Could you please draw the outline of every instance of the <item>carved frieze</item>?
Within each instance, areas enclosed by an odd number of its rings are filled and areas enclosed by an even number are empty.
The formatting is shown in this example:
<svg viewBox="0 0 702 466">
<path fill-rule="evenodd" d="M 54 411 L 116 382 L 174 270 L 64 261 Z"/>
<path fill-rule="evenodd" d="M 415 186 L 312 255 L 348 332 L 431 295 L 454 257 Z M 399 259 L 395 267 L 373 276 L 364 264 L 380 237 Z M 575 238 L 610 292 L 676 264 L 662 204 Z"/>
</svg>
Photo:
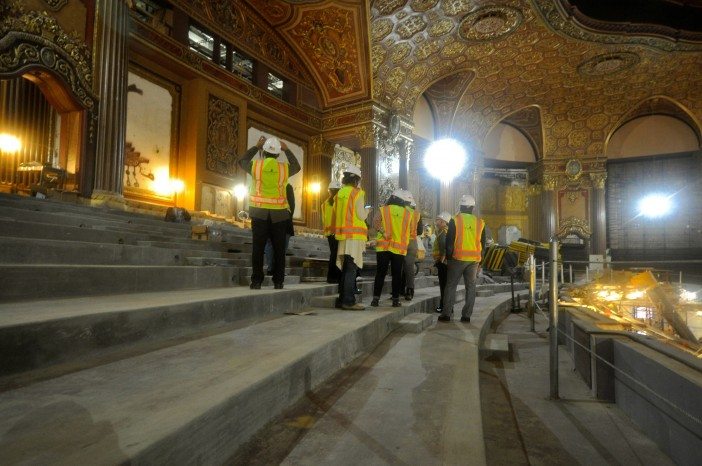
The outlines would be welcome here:
<svg viewBox="0 0 702 466">
<path fill-rule="evenodd" d="M 606 171 L 602 172 L 593 172 L 589 174 L 593 187 L 597 189 L 604 189 L 607 177 L 607 172 Z"/>
<path fill-rule="evenodd" d="M 572 234 L 575 234 L 581 238 L 588 239 L 593 235 L 588 222 L 584 219 L 573 216 L 560 220 L 557 236 L 560 240 Z"/>
<path fill-rule="evenodd" d="M 48 6 L 51 11 L 58 11 L 68 3 L 68 0 L 43 0 L 46 5 Z"/>
<path fill-rule="evenodd" d="M 206 149 L 206 169 L 217 174 L 230 177 L 234 176 L 236 170 L 235 166 L 239 136 L 239 111 L 238 107 L 213 95 L 209 95 L 208 104 L 207 136 Z"/>
<path fill-rule="evenodd" d="M 96 106 L 96 99 L 92 91 L 92 69 L 90 49 L 74 35 L 67 34 L 52 17 L 45 12 L 31 11 L 26 13 L 16 2 L 6 2 L 0 9 L 0 17 L 4 18 L 0 23 L 0 75 L 10 76 L 34 68 L 41 68 L 49 70 L 63 81 L 80 104 L 88 110 Z"/>
</svg>

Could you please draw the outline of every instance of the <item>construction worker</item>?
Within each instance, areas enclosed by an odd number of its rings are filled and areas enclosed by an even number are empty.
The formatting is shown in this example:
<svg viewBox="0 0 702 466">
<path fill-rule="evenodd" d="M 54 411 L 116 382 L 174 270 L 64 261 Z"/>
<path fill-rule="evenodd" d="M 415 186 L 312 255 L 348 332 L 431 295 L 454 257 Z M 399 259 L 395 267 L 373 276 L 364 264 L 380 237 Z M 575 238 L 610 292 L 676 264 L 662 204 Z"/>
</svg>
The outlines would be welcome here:
<svg viewBox="0 0 702 466">
<path fill-rule="evenodd" d="M 344 169 L 341 182 L 342 186 L 336 197 L 333 214 L 335 236 L 338 242 L 337 265 L 341 271 L 339 282 L 339 296 L 335 306 L 348 310 L 364 310 L 365 306 L 355 302 L 356 282 L 357 271 L 363 267 L 363 255 L 367 239 L 367 226 L 365 221 L 371 208 L 364 206 L 366 193 L 359 187 L 361 178 L 361 169 L 355 166 L 349 166 Z"/>
<path fill-rule="evenodd" d="M 462 276 L 465 286 L 465 302 L 462 309 L 461 322 L 470 322 L 475 300 L 475 287 L 477 276 L 485 247 L 485 235 L 484 222 L 473 214 L 476 199 L 470 195 L 462 195 L 459 204 L 459 212 L 449 223 L 446 236 L 447 280 L 445 288 L 443 308 L 438 320 L 450 323 L 458 284 Z"/>
<path fill-rule="evenodd" d="M 436 217 L 435 222 L 436 228 L 435 239 L 432 250 L 432 254 L 438 273 L 440 292 L 440 300 L 439 305 L 436 309 L 436 312 L 442 313 L 445 289 L 447 278 L 446 241 L 446 236 L 448 229 L 448 224 L 451 220 L 451 216 L 448 212 L 443 211 Z"/>
<path fill-rule="evenodd" d="M 421 216 L 411 192 L 407 191 L 409 203 L 406 207 L 411 216 L 410 233 L 410 240 L 407 252 L 404 261 L 402 285 L 404 289 L 404 298 L 409 301 L 413 299 L 414 293 L 415 265 L 417 258 L 418 251 L 417 238 L 418 234 L 421 234 L 423 227 L 421 224 Z"/>
<path fill-rule="evenodd" d="M 288 209 L 290 212 L 290 217 L 286 222 L 285 244 L 284 248 L 286 255 L 289 245 L 290 239 L 294 234 L 294 224 L 292 219 L 295 209 L 295 203 L 294 188 L 288 183 L 286 187 L 286 196 L 288 203 Z M 269 239 L 266 243 L 264 250 L 264 262 L 266 269 L 266 274 L 272 276 L 274 268 L 274 254 L 271 240 Z"/>
<path fill-rule="evenodd" d="M 286 187 L 289 178 L 300 171 L 300 164 L 285 143 L 274 137 L 268 138 L 261 136 L 256 145 L 250 148 L 239 161 L 239 165 L 252 176 L 249 194 L 249 215 L 252 223 L 252 271 L 250 289 L 260 289 L 264 278 L 263 266 L 265 245 L 269 237 L 272 243 L 274 255 L 273 280 L 275 290 L 283 288 L 285 265 L 285 235 L 291 214 L 286 195 Z M 277 160 L 281 150 L 285 152 L 288 161 Z M 260 150 L 263 158 L 253 160 Z"/>
<path fill-rule="evenodd" d="M 403 264 L 407 253 L 411 235 L 410 231 L 412 219 L 412 213 L 405 208 L 410 202 L 409 192 L 402 190 L 395 190 L 377 215 L 374 224 L 377 231 L 376 243 L 377 265 L 372 302 L 371 306 L 377 307 L 389 266 L 391 267 L 392 279 L 391 295 L 393 308 L 401 305 L 399 299 Z"/>
<path fill-rule="evenodd" d="M 341 189 L 341 185 L 337 180 L 332 180 L 329 184 L 328 188 L 329 196 L 322 204 L 321 209 L 324 235 L 327 237 L 330 253 L 328 265 L 327 282 L 331 284 L 338 283 L 341 272 L 336 263 L 337 252 L 338 248 L 338 241 L 335 236 L 333 218 L 334 204 L 337 193 Z"/>
</svg>

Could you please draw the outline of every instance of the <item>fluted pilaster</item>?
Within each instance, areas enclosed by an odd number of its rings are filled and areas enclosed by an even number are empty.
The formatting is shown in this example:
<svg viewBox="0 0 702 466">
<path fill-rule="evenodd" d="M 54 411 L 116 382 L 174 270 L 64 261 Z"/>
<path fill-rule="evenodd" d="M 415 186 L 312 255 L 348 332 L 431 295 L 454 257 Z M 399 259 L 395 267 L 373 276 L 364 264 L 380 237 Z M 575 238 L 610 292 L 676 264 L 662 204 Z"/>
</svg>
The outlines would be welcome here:
<svg viewBox="0 0 702 466">
<path fill-rule="evenodd" d="M 99 104 L 97 128 L 94 189 L 100 195 L 121 195 L 123 186 L 124 156 L 126 125 L 128 66 L 127 47 L 129 16 L 124 0 L 97 0 L 96 5 L 95 34 L 96 42 L 96 88 L 99 95 Z"/>
</svg>

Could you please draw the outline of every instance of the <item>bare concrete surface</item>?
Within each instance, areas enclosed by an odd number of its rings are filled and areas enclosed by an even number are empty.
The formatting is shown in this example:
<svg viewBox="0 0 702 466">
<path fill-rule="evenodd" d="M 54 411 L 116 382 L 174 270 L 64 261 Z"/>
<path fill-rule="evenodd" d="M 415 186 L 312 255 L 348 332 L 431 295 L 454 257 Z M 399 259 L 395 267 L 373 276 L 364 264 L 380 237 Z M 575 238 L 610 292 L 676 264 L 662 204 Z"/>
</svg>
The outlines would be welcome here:
<svg viewBox="0 0 702 466">
<path fill-rule="evenodd" d="M 549 400 L 549 358 L 546 319 L 537 314 L 536 327 L 538 333 L 531 333 L 525 313 L 509 315 L 497 329 L 497 333 L 509 336 L 510 355 L 502 358 L 491 357 L 480 363 L 480 385 L 487 460 L 489 465 L 520 464 L 576 464 L 667 465 L 673 463 L 650 439 L 646 437 L 616 405 L 597 401 L 590 393 L 589 389 L 574 370 L 570 356 L 563 347 L 559 347 L 559 390 L 561 399 L 556 401 Z"/>
<path fill-rule="evenodd" d="M 263 431 L 235 457 L 231 459 L 230 464 L 349 465 L 419 464 L 424 465 L 453 464 L 485 464 L 485 459 L 478 387 L 478 341 L 481 323 L 496 306 L 509 298 L 507 292 L 491 297 L 477 300 L 472 324 L 456 322 L 446 323 L 439 322 L 422 334 L 393 333 L 369 355 L 315 392 L 308 392 L 303 402 Z M 456 316 L 460 316 L 461 303 L 456 305 Z"/>
</svg>

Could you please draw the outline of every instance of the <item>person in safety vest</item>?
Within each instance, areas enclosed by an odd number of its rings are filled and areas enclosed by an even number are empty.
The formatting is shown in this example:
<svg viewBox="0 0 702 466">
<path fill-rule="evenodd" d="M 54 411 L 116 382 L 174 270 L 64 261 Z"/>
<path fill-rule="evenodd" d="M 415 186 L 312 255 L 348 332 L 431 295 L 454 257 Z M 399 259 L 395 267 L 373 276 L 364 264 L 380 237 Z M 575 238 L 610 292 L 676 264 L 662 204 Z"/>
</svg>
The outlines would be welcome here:
<svg viewBox="0 0 702 466">
<path fill-rule="evenodd" d="M 402 284 L 405 299 L 408 301 L 412 300 L 414 295 L 415 263 L 417 259 L 418 250 L 417 239 L 418 234 L 422 233 L 423 227 L 421 220 L 421 216 L 411 192 L 407 191 L 409 203 L 406 207 L 411 216 L 410 233 L 410 239 L 407 252 L 404 261 Z"/>
<path fill-rule="evenodd" d="M 324 235 L 327 237 L 330 251 L 327 276 L 327 283 L 338 283 L 341 272 L 336 263 L 337 252 L 338 248 L 338 241 L 335 236 L 333 215 L 336 195 L 341 188 L 341 184 L 337 180 L 332 180 L 329 184 L 328 189 L 329 195 L 328 199 L 323 202 L 321 209 Z"/>
<path fill-rule="evenodd" d="M 252 176 L 249 192 L 249 214 L 252 224 L 252 262 L 251 289 L 260 289 L 264 278 L 263 268 L 265 244 L 270 237 L 274 254 L 273 281 L 275 289 L 283 289 L 285 262 L 285 238 L 288 225 L 288 221 L 291 217 L 286 192 L 289 177 L 294 175 L 300 171 L 300 164 L 285 143 L 274 137 L 268 138 L 261 136 L 256 145 L 250 148 L 239 161 L 240 167 Z M 288 161 L 278 159 L 281 150 L 285 152 Z M 260 150 L 263 156 L 253 160 Z"/>
<path fill-rule="evenodd" d="M 401 306 L 399 299 L 401 288 L 402 269 L 411 235 L 412 214 L 406 208 L 410 201 L 409 192 L 399 189 L 394 191 L 377 215 L 374 224 L 377 231 L 376 243 L 377 265 L 372 302 L 371 306 L 377 307 L 389 266 L 391 267 L 392 279 L 391 295 L 393 308 Z"/>
<path fill-rule="evenodd" d="M 451 220 L 451 215 L 445 211 L 439 214 L 435 220 L 436 229 L 435 238 L 432 250 L 432 254 L 438 273 L 440 292 L 440 300 L 439 305 L 436 309 L 436 312 L 441 313 L 443 308 L 444 295 L 447 278 L 446 242 L 446 236 L 448 229 L 448 225 Z"/>
<path fill-rule="evenodd" d="M 286 187 L 286 196 L 288 203 L 288 209 L 290 212 L 290 217 L 286 222 L 286 229 L 284 250 L 287 255 L 288 246 L 289 246 L 290 239 L 294 234 L 294 224 L 292 219 L 295 209 L 295 204 L 296 204 L 293 186 L 288 183 Z M 266 268 L 266 275 L 272 276 L 274 269 L 274 253 L 272 243 L 269 237 L 264 249 L 264 264 Z"/>
<path fill-rule="evenodd" d="M 370 208 L 364 206 L 365 200 L 365 193 L 359 186 L 361 178 L 361 169 L 355 166 L 349 166 L 343 170 L 342 185 L 336 196 L 333 213 L 335 238 L 338 242 L 336 262 L 341 271 L 339 282 L 339 296 L 336 303 L 336 307 L 348 310 L 364 310 L 365 306 L 355 302 L 356 282 L 356 277 L 358 269 L 363 267 L 363 254 L 368 235 L 366 221 Z"/>
<path fill-rule="evenodd" d="M 485 248 L 485 233 L 484 222 L 473 214 L 476 199 L 470 195 L 462 195 L 459 204 L 459 211 L 449 223 L 446 238 L 447 277 L 444 293 L 444 306 L 438 320 L 450 323 L 458 284 L 462 276 L 465 286 L 465 301 L 462 310 L 461 322 L 470 322 L 475 300 L 475 288 L 477 276 Z"/>
</svg>

